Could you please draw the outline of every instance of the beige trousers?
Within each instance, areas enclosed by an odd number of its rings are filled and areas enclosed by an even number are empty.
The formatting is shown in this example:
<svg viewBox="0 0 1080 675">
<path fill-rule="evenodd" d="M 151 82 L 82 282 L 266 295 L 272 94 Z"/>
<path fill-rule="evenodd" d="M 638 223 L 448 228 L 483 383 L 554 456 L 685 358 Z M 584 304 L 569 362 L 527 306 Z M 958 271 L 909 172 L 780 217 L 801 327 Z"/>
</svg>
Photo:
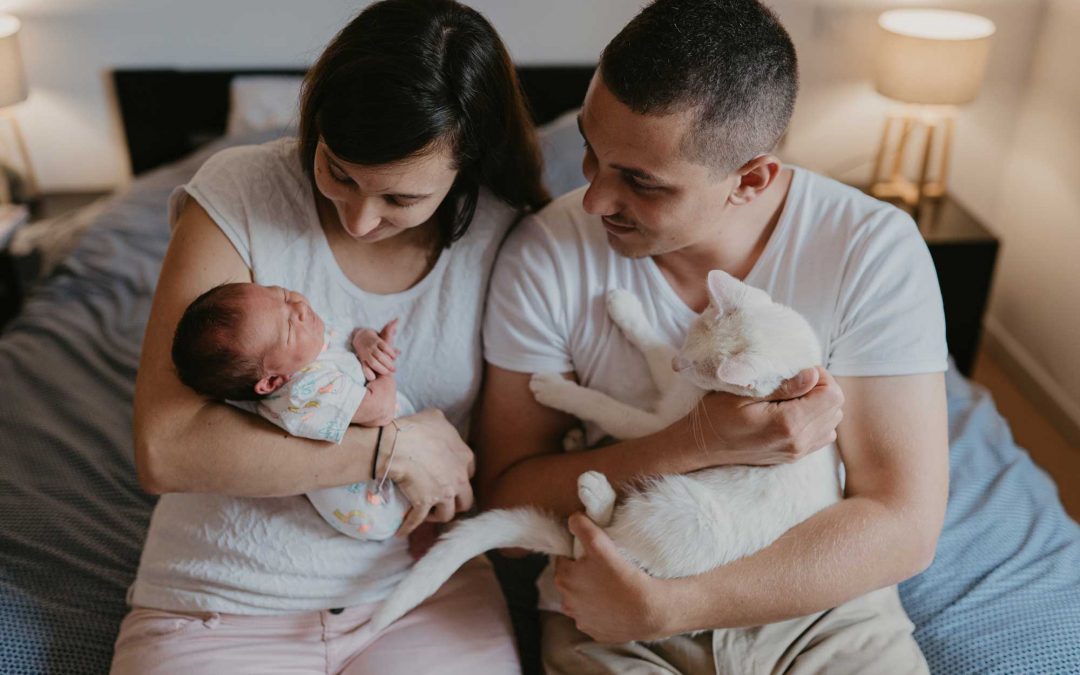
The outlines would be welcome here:
<svg viewBox="0 0 1080 675">
<path fill-rule="evenodd" d="M 901 605 L 896 587 L 888 587 L 871 593 L 825 612 L 755 628 L 723 629 L 691 636 L 681 635 L 656 643 L 631 643 L 620 645 L 600 645 L 576 629 L 572 620 L 558 613 L 541 612 L 543 660 L 548 675 L 641 675 L 650 674 L 720 675 L 839 674 L 928 675 L 928 667 L 912 635 L 913 627 Z"/>
</svg>

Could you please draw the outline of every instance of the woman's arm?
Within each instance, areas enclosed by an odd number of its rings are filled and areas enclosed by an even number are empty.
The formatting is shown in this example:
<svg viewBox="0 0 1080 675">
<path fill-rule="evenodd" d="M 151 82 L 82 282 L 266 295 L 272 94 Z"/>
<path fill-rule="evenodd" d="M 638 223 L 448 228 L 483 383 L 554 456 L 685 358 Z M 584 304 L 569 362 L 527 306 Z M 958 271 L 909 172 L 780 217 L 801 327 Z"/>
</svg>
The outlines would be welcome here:
<svg viewBox="0 0 1080 675">
<path fill-rule="evenodd" d="M 190 199 L 181 214 L 163 263 L 144 340 L 135 389 L 134 426 L 135 459 L 140 482 L 148 492 L 210 492 L 242 496 L 283 496 L 363 479 L 370 468 L 376 432 L 366 429 L 350 429 L 341 445 L 293 437 L 259 418 L 197 394 L 178 381 L 171 359 L 171 345 L 176 326 L 185 308 L 202 292 L 220 283 L 251 281 L 250 273 L 235 249 L 202 207 Z"/>
<path fill-rule="evenodd" d="M 191 200 L 182 212 L 162 267 L 144 341 L 135 394 L 134 427 L 135 460 L 140 482 L 148 492 L 209 492 L 239 496 L 285 496 L 365 480 L 370 474 L 377 430 L 351 426 L 340 445 L 294 437 L 258 417 L 198 395 L 179 382 L 170 357 L 173 332 L 185 308 L 199 294 L 219 283 L 251 280 L 250 273 L 228 239 L 199 205 Z M 426 410 L 403 419 L 401 427 L 411 429 L 399 437 L 395 428 L 384 432 L 384 443 L 397 443 L 397 456 L 389 475 L 413 506 L 402 527 L 402 534 L 410 532 L 427 517 L 440 522 L 449 521 L 456 510 L 470 509 L 473 498 L 469 481 L 473 468 L 473 454 L 439 410 Z M 376 470 L 386 472 L 384 453 Z"/>
</svg>

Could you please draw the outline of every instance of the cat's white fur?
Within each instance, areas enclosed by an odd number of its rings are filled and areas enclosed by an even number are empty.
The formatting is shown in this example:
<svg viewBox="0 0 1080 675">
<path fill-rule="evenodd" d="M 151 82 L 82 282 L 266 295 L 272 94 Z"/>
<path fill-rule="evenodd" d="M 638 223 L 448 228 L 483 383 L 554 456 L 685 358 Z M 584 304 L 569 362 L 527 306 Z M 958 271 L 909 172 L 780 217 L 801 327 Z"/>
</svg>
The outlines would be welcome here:
<svg viewBox="0 0 1080 675">
<path fill-rule="evenodd" d="M 659 431 L 691 412 L 706 391 L 722 391 L 747 396 L 766 396 L 792 375 L 820 363 L 821 349 L 812 328 L 798 312 L 772 301 L 766 293 L 717 270 L 707 277 L 711 304 L 693 324 L 679 353 L 657 337 L 636 297 L 624 291 L 613 291 L 608 298 L 608 312 L 627 338 L 645 355 L 652 377 L 661 395 L 653 411 L 640 410 L 553 374 L 535 375 L 529 384 L 539 402 L 592 422 L 616 438 L 633 438 Z M 651 478 L 616 504 L 616 494 L 602 473 L 586 472 L 579 477 L 578 490 L 587 515 L 607 532 L 624 555 L 656 577 L 669 578 L 697 575 L 762 549 L 793 526 L 840 499 L 836 453 L 820 450 L 797 462 L 767 467 L 729 466 Z M 493 510 L 464 522 L 445 535 L 413 569 L 372 617 L 371 628 L 379 631 L 436 591 L 463 563 L 492 548 L 518 547 L 553 555 L 571 556 L 576 546 L 564 523 L 536 509 Z"/>
</svg>

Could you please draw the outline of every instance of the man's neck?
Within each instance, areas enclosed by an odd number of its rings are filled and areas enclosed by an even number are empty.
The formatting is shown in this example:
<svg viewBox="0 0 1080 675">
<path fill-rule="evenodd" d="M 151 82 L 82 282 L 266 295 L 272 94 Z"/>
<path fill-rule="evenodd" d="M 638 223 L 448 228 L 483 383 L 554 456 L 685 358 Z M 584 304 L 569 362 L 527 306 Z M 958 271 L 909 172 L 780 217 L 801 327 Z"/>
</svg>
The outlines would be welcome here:
<svg viewBox="0 0 1080 675">
<path fill-rule="evenodd" d="M 698 312 L 703 311 L 709 302 L 705 281 L 709 271 L 719 269 L 743 280 L 750 272 L 760 257 L 773 233 L 783 211 L 793 174 L 790 169 L 785 168 L 771 185 L 755 200 L 732 211 L 730 220 L 709 239 L 653 258 L 672 287 L 688 306 Z"/>
</svg>

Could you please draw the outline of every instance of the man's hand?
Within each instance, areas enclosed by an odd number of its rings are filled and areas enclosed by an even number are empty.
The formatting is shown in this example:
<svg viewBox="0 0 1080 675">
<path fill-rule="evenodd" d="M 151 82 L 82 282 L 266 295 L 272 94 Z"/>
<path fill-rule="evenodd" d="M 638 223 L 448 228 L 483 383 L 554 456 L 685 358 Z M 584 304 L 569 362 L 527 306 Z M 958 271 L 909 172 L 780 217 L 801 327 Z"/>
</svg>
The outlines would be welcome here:
<svg viewBox="0 0 1080 675">
<path fill-rule="evenodd" d="M 361 363 L 365 378 L 370 381 L 375 379 L 377 375 L 389 375 L 397 371 L 393 363 L 400 354 L 400 350 L 393 346 L 398 320 L 394 319 L 387 324 L 379 333 L 365 328 L 354 331 L 351 340 L 353 350 Z"/>
<path fill-rule="evenodd" d="M 773 394 L 764 398 L 741 397 L 725 393 L 710 393 L 704 397 L 700 406 L 690 413 L 687 421 L 696 427 L 697 437 L 702 438 L 709 453 L 716 458 L 716 465 L 740 464 L 749 465 L 770 465 L 794 462 L 836 441 L 836 429 L 842 419 L 843 394 L 834 378 L 822 367 L 805 370 L 783 383 Z"/>
<path fill-rule="evenodd" d="M 608 535 L 581 512 L 570 516 L 569 529 L 583 545 L 583 554 L 576 560 L 560 557 L 555 560 L 555 584 L 561 596 L 563 612 L 574 620 L 578 629 L 600 643 L 623 643 L 632 641 L 661 639 L 679 631 L 669 629 L 669 610 L 664 602 L 663 581 L 650 576 L 624 558 Z"/>
</svg>

